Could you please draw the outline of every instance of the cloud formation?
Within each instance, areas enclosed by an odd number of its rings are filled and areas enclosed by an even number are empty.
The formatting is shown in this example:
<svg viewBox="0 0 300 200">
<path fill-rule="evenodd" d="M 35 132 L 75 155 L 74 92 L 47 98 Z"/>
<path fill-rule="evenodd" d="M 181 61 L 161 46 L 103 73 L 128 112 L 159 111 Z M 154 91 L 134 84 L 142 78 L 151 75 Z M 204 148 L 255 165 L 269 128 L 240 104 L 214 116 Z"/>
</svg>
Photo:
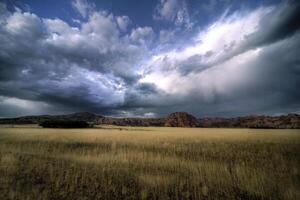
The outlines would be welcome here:
<svg viewBox="0 0 300 200">
<path fill-rule="evenodd" d="M 190 29 L 194 23 L 190 20 L 186 1 L 160 0 L 156 6 L 153 15 L 156 20 L 174 23 L 174 29 L 156 28 L 149 26 L 136 26 L 134 20 L 125 15 L 117 15 L 108 11 L 97 9 L 95 5 L 81 0 L 76 0 L 71 4 L 82 17 L 77 26 L 73 26 L 65 20 L 57 18 L 43 18 L 36 14 L 18 9 L 12 10 L 8 9 L 6 4 L 0 3 L 0 117 L 30 114 L 53 114 L 69 112 L 88 111 L 102 114 L 122 116 L 160 116 L 176 111 L 186 111 L 199 116 L 232 116 L 252 114 L 276 114 L 300 111 L 300 96 L 297 90 L 300 83 L 300 61 L 298 53 L 300 48 L 299 18 L 300 2 L 293 0 L 270 6 L 262 6 L 252 10 L 240 10 L 230 13 L 226 12 L 213 22 L 204 27 L 195 27 L 192 35 L 178 36 L 178 26 L 182 30 Z"/>
<path fill-rule="evenodd" d="M 162 20 L 166 21 L 171 22 L 178 26 L 186 26 L 184 27 L 189 28 L 193 25 L 192 24 L 190 20 L 188 8 L 185 1 L 175 0 L 159 0 L 159 2 L 155 9 L 154 13 L 153 18 L 157 20 Z"/>
<path fill-rule="evenodd" d="M 74 0 L 72 3 L 72 5 L 80 15 L 84 18 L 86 18 L 88 15 L 90 11 L 91 13 L 94 8 L 96 6 L 93 4 L 88 3 L 87 0 Z"/>
<path fill-rule="evenodd" d="M 144 41 L 153 30 L 149 27 L 133 30 L 131 35 L 121 36 L 120 31 L 125 27 L 119 27 L 118 22 L 119 17 L 107 12 L 101 11 L 91 13 L 87 21 L 82 23 L 80 27 L 72 27 L 65 22 L 59 19 L 46 19 L 40 18 L 32 13 L 17 11 L 10 13 L 6 10 L 4 10 L 7 14 L 2 23 L 1 28 L 0 42 L 3 44 L 0 48 L 1 76 L 0 74 L 1 95 L 8 96 L 37 101 L 45 101 L 50 103 L 68 105 L 65 107 L 86 107 L 90 110 L 99 108 L 114 107 L 123 104 L 125 88 L 136 84 L 139 77 L 137 70 L 140 57 L 141 61 L 146 54 L 147 47 Z"/>
</svg>

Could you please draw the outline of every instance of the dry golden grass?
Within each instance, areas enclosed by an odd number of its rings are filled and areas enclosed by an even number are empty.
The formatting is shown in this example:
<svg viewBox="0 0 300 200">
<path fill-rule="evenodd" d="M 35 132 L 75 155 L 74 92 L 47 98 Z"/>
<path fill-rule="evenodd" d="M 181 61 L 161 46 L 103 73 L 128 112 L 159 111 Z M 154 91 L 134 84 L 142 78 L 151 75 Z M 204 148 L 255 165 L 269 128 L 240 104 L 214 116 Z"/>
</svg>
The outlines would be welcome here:
<svg viewBox="0 0 300 200">
<path fill-rule="evenodd" d="M 300 199 L 300 130 L 227 129 L 181 128 L 129 127 L 121 127 L 109 126 L 86 129 L 45 129 L 27 126 L 1 126 L 0 131 L 0 199 Z"/>
</svg>

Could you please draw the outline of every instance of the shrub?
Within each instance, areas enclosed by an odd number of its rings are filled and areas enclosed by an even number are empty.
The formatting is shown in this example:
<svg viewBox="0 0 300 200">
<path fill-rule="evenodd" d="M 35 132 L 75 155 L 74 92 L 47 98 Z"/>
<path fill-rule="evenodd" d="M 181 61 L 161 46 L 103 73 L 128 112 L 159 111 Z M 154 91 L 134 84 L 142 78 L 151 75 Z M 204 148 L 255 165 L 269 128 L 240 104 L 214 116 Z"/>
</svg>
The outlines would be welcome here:
<svg viewBox="0 0 300 200">
<path fill-rule="evenodd" d="M 44 128 L 86 128 L 90 127 L 89 123 L 85 122 L 87 121 L 82 121 L 60 120 L 52 120 L 48 121 L 45 121 L 39 124 L 41 126 Z"/>
</svg>

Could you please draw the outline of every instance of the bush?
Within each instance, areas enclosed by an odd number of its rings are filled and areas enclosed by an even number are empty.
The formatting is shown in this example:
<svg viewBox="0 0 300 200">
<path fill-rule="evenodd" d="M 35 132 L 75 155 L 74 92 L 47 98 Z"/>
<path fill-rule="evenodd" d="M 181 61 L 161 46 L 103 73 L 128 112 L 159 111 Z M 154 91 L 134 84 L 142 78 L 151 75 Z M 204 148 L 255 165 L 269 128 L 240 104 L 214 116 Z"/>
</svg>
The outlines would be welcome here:
<svg viewBox="0 0 300 200">
<path fill-rule="evenodd" d="M 88 123 L 85 121 L 73 121 L 67 120 L 69 121 L 57 120 L 53 120 L 49 121 L 45 121 L 39 124 L 41 126 L 44 128 L 86 128 L 90 127 L 89 123 Z"/>
</svg>

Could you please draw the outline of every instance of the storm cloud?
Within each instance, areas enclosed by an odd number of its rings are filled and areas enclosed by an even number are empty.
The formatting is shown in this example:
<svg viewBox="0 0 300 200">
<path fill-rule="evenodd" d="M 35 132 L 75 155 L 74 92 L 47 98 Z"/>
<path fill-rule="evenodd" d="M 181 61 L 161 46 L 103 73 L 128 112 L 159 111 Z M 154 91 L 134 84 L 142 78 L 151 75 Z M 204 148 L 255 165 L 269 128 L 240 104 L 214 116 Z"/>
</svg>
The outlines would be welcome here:
<svg viewBox="0 0 300 200">
<path fill-rule="evenodd" d="M 156 23 L 172 22 L 173 28 L 163 26 L 159 28 L 148 25 L 139 26 L 128 16 L 97 8 L 96 4 L 86 1 L 72 1 L 71 6 L 77 14 L 77 26 L 63 19 L 41 17 L 33 12 L 25 11 L 16 7 L 11 8 L 6 4 L 0 2 L 0 117 L 8 117 L 33 114 L 53 114 L 86 111 L 107 115 L 124 116 L 161 116 L 176 111 L 186 111 L 198 116 L 233 116 L 253 114 L 279 114 L 300 111 L 300 94 L 298 90 L 300 83 L 300 42 L 299 21 L 300 5 L 299 1 L 291 0 L 268 6 L 261 6 L 254 9 L 227 11 L 218 18 L 204 26 L 196 27 L 197 21 L 191 21 L 188 4 L 182 0 L 182 7 L 175 1 L 158 1 L 150 15 Z M 193 35 L 184 36 L 179 30 L 193 29 Z M 190 36 L 185 44 L 177 45 L 176 40 L 181 41 Z"/>
</svg>

